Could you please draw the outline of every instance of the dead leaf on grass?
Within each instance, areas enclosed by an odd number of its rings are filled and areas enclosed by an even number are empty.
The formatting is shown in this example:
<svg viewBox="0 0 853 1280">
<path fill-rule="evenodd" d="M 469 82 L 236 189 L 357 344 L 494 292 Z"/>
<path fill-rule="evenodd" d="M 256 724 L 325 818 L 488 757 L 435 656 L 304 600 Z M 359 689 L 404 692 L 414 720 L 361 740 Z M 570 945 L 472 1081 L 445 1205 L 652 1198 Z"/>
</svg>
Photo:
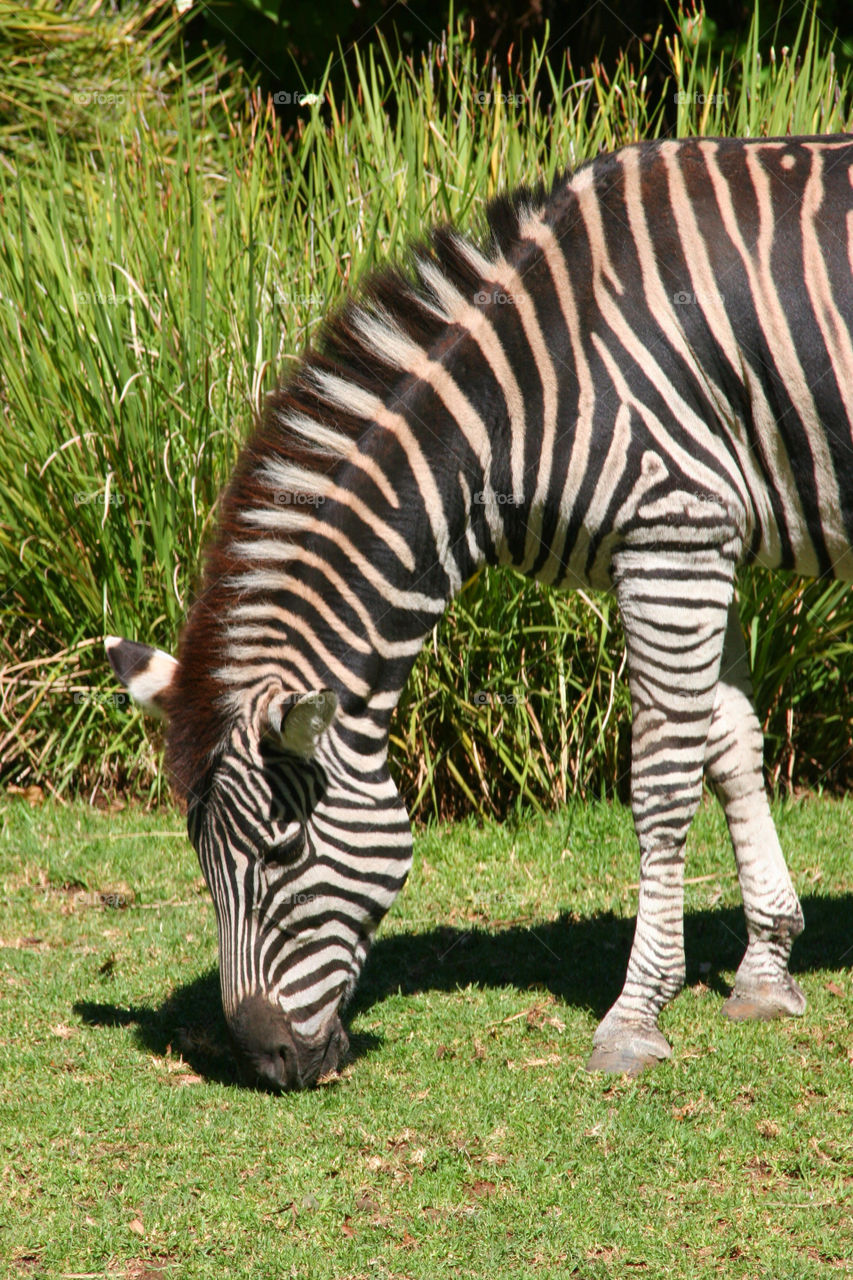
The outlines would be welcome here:
<svg viewBox="0 0 853 1280">
<path fill-rule="evenodd" d="M 172 1264 L 170 1259 L 140 1259 L 130 1259 L 125 1265 L 123 1274 L 126 1280 L 166 1280 L 169 1273 L 166 1268 Z"/>
<path fill-rule="evenodd" d="M 524 1070 L 551 1066 L 558 1066 L 561 1062 L 561 1058 L 559 1054 L 553 1053 L 541 1058 L 529 1059 L 521 1063 L 507 1062 L 507 1068 L 512 1069 Z"/>
<path fill-rule="evenodd" d="M 605 1263 L 612 1261 L 617 1253 L 617 1249 L 613 1246 L 601 1246 L 597 1245 L 590 1248 L 586 1251 L 586 1256 L 588 1260 L 592 1260 L 601 1261 Z"/>
<path fill-rule="evenodd" d="M 6 787 L 7 794 L 22 796 L 31 807 L 35 807 L 39 806 L 44 802 L 45 796 L 43 789 L 35 783 L 24 788 L 14 785 L 10 785 Z"/>
</svg>

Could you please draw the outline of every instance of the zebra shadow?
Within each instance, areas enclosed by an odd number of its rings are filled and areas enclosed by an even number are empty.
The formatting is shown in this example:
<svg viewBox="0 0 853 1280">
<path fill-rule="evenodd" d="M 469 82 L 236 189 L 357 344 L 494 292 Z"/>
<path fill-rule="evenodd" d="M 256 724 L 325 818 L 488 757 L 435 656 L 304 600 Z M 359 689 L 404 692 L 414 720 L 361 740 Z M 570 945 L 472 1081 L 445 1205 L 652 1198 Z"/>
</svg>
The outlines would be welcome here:
<svg viewBox="0 0 853 1280">
<path fill-rule="evenodd" d="M 489 929 L 479 926 L 440 925 L 425 930 L 378 935 L 345 1019 L 350 1022 L 393 996 L 471 987 L 545 990 L 565 1004 L 587 1009 L 597 1021 L 619 995 L 633 936 L 634 921 L 606 912 L 581 920 L 566 913 L 552 920 Z M 73 1009 L 87 1026 L 132 1026 L 138 1046 L 147 1053 L 181 1055 L 192 1070 L 207 1080 L 224 1084 L 240 1083 L 220 1002 L 218 970 L 214 967 L 207 974 L 176 987 L 160 1005 L 130 1007 L 79 1001 Z M 723 974 L 737 968 L 746 945 L 746 928 L 740 907 L 689 912 L 684 920 L 688 986 L 700 980 L 723 998 L 731 990 Z M 807 928 L 794 947 L 790 969 L 794 974 L 846 968 L 853 962 L 853 893 L 829 897 L 812 895 L 801 899 Z M 351 1059 L 357 1061 L 382 1045 L 382 1033 L 351 1032 Z"/>
<path fill-rule="evenodd" d="M 567 912 L 555 920 L 490 929 L 479 927 L 439 926 L 424 932 L 380 936 L 374 946 L 348 1012 L 350 1017 L 362 1014 L 391 995 L 474 987 L 509 987 L 546 990 L 565 1004 L 585 1008 L 599 1020 L 619 995 L 626 971 L 636 921 L 605 912 L 580 921 Z M 685 917 L 685 948 L 687 960 L 687 986 L 701 981 L 724 998 L 730 994 L 730 982 L 722 975 L 737 968 L 746 948 L 747 932 L 741 906 L 689 912 Z M 790 968 L 794 974 L 823 969 L 840 969 L 853 964 L 853 893 L 830 897 L 813 895 L 801 898 L 807 928 L 794 945 Z"/>
</svg>

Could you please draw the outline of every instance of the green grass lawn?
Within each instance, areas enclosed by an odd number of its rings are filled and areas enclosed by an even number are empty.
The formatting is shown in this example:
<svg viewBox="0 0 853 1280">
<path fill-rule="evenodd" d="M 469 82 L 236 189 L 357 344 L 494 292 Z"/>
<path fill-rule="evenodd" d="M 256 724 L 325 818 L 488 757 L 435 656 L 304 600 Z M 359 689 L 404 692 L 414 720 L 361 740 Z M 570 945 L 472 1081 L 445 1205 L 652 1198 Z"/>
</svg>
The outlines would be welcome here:
<svg viewBox="0 0 853 1280">
<path fill-rule="evenodd" d="M 595 1024 L 620 988 L 631 938 L 637 866 L 629 813 L 613 806 L 575 807 L 558 817 L 514 827 L 461 825 L 420 836 L 413 875 L 380 934 L 352 1010 L 353 1059 L 340 1080 L 305 1095 L 276 1097 L 236 1087 L 219 1007 L 214 914 L 178 814 L 0 803 L 0 1144 L 0 1257 L 3 1276 L 246 1277 L 424 1277 L 810 1277 L 853 1273 L 853 982 L 853 804 L 812 798 L 777 809 L 780 831 L 807 917 L 792 963 L 810 1003 L 802 1021 L 732 1026 L 719 1013 L 744 945 L 744 924 L 722 817 L 715 803 L 705 804 L 692 832 L 687 897 L 688 987 L 661 1020 L 674 1046 L 673 1060 L 638 1081 L 587 1076 L 583 1068 Z"/>
</svg>

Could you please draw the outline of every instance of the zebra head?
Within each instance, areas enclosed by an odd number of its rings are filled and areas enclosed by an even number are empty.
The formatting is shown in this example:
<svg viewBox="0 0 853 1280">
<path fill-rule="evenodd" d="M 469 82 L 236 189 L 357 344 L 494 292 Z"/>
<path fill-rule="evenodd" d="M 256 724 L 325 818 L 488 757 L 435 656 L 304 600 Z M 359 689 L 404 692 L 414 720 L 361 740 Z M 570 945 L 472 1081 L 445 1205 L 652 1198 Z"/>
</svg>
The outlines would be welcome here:
<svg viewBox="0 0 853 1280">
<path fill-rule="evenodd" d="M 334 741 L 335 694 L 329 690 L 297 693 L 267 688 L 248 718 L 233 723 L 226 743 L 202 777 L 177 780 L 188 806 L 188 830 L 213 900 L 217 918 L 222 1004 L 244 1080 L 279 1090 L 305 1088 L 342 1064 L 350 1045 L 339 1015 L 355 987 L 376 928 L 405 879 L 411 862 L 411 834 L 407 813 L 384 766 L 369 777 L 354 774 Z M 111 636 L 105 641 L 112 668 L 136 701 L 157 716 L 169 718 L 174 712 L 179 663 L 171 654 Z"/>
</svg>

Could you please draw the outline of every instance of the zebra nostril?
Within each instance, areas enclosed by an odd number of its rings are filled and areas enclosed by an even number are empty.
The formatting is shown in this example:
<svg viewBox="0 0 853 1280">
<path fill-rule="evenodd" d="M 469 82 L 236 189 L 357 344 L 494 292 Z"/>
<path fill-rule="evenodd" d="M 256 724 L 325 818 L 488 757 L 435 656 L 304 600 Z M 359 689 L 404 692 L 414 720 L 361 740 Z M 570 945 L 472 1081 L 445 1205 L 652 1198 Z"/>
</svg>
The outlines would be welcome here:
<svg viewBox="0 0 853 1280">
<path fill-rule="evenodd" d="M 249 1052 L 235 1044 L 235 1055 L 240 1083 L 249 1088 L 260 1088 L 281 1092 L 288 1089 L 286 1057 L 273 1049 L 268 1052 L 256 1053 Z"/>
<path fill-rule="evenodd" d="M 291 1043 L 283 1043 L 279 1048 L 276 1056 L 275 1063 L 279 1081 L 279 1089 L 297 1089 L 302 1087 L 299 1069 L 298 1057 Z"/>
<path fill-rule="evenodd" d="M 277 1091 L 293 1087 L 295 1062 L 290 1039 L 290 1033 L 285 1015 L 262 996 L 258 995 L 243 1000 L 230 1020 L 231 1037 L 240 1067 L 241 1078 L 246 1084 L 259 1084 Z"/>
<path fill-rule="evenodd" d="M 230 1021 L 231 1035 L 241 1068 L 241 1078 L 245 1083 L 270 1088 L 277 1092 L 308 1088 L 315 1084 L 318 1078 L 339 1068 L 348 1049 L 348 1038 L 336 1014 L 319 1033 L 307 1038 L 293 1030 L 286 1014 L 261 995 L 244 998 Z"/>
</svg>

